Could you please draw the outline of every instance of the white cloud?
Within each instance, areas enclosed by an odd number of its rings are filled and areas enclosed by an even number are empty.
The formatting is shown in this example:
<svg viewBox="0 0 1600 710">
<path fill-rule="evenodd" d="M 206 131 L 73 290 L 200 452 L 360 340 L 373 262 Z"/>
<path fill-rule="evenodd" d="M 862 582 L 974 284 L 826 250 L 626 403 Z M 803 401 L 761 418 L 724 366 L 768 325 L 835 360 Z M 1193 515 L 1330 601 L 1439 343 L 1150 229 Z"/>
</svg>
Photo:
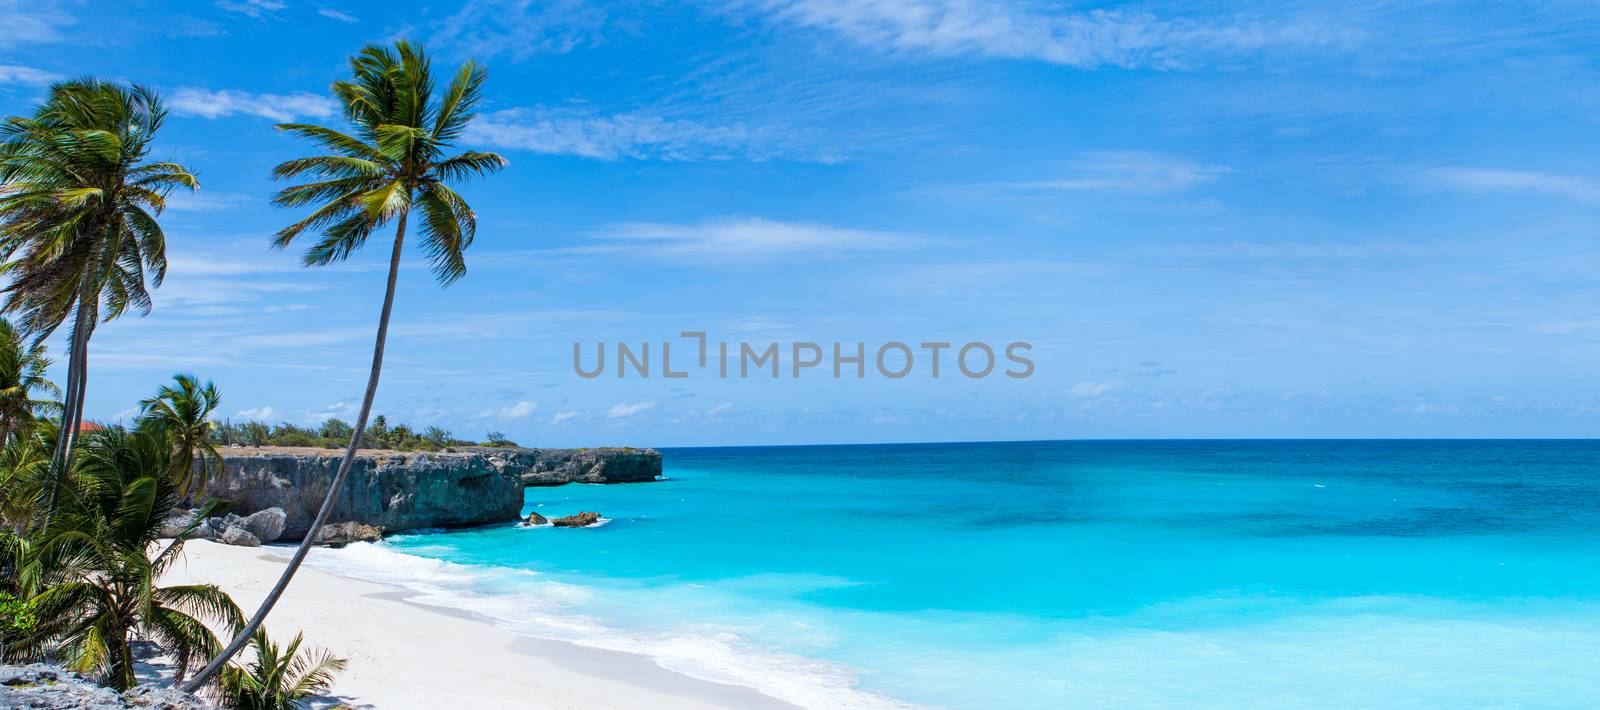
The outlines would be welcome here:
<svg viewBox="0 0 1600 710">
<path fill-rule="evenodd" d="M 551 425 L 558 425 L 580 416 L 580 413 L 575 411 L 568 411 L 554 414 L 550 420 Z"/>
<path fill-rule="evenodd" d="M 32 43 L 54 42 L 62 39 L 59 29 L 77 23 L 75 18 L 55 7 L 56 3 L 44 3 L 21 0 L 0 0 L 0 18 L 4 19 L 5 30 L 0 32 L 0 48 Z"/>
<path fill-rule="evenodd" d="M 1210 182 L 1231 171 L 1229 167 L 1198 163 L 1184 158 L 1140 151 L 1096 151 L 1082 154 L 1079 158 L 1068 163 L 1069 174 L 1060 178 L 1032 181 L 1000 183 L 1000 186 L 1016 189 L 1041 190 L 1105 191 L 1144 193 L 1162 193 L 1179 191 Z"/>
<path fill-rule="evenodd" d="M 62 75 L 47 71 L 20 65 L 0 64 L 0 84 L 43 85 L 62 79 Z"/>
<path fill-rule="evenodd" d="M 236 193 L 176 190 L 166 200 L 166 210 L 174 212 L 210 212 L 226 210 L 249 204 L 265 204 L 264 200 L 256 196 Z"/>
<path fill-rule="evenodd" d="M 844 228 L 821 224 L 776 221 L 759 218 L 729 217 L 689 224 L 629 223 L 615 225 L 597 235 L 610 243 L 586 251 L 622 253 L 663 260 L 696 262 L 708 259 L 753 260 L 800 256 L 818 256 L 842 252 L 909 248 L 917 242 L 913 236 L 900 233 Z"/>
<path fill-rule="evenodd" d="M 653 402 L 630 403 L 619 403 L 610 408 L 607 414 L 608 418 L 617 419 L 630 417 L 651 409 L 657 406 L 657 402 Z"/>
<path fill-rule="evenodd" d="M 731 410 L 734 406 L 732 402 L 723 402 L 711 408 L 707 411 L 707 416 L 715 416 Z"/>
<path fill-rule="evenodd" d="M 1456 167 L 1441 167 L 1424 170 L 1421 176 L 1425 186 L 1474 193 L 1534 193 L 1551 195 L 1589 204 L 1600 204 L 1600 180 L 1592 177 L 1560 175 L 1537 171 Z"/>
<path fill-rule="evenodd" d="M 1069 390 L 1068 397 L 1075 400 L 1097 399 L 1126 386 L 1126 382 L 1118 380 L 1112 381 L 1090 381 L 1080 382 Z"/>
<path fill-rule="evenodd" d="M 287 7 L 286 3 L 281 0 L 216 0 L 215 5 L 229 12 L 234 12 L 258 19 L 274 13 Z"/>
<path fill-rule="evenodd" d="M 524 418 L 530 415 L 537 410 L 539 405 L 533 402 L 523 400 L 503 408 L 499 412 L 499 417 L 509 419 Z"/>
<path fill-rule="evenodd" d="M 359 21 L 357 17 L 335 9 L 323 7 L 318 9 L 318 14 L 339 21 L 349 23 L 355 23 Z"/>
<path fill-rule="evenodd" d="M 576 0 L 550 0 L 534 3 L 523 0 L 467 0 L 458 12 L 439 23 L 430 43 L 478 58 L 489 58 L 505 53 L 518 60 L 537 54 L 557 54 L 596 44 L 601 40 L 600 29 L 606 25 L 607 15 L 597 4 Z"/>
<path fill-rule="evenodd" d="M 338 113 L 338 105 L 331 98 L 303 92 L 287 94 L 261 94 L 232 90 L 211 90 L 184 86 L 174 91 L 168 99 L 167 104 L 175 114 L 213 119 L 238 114 L 257 116 L 275 121 L 286 122 L 302 118 L 330 118 Z"/>
<path fill-rule="evenodd" d="M 940 56 L 977 56 L 1038 61 L 1084 69 L 1107 66 L 1173 69 L 1240 57 L 1274 48 L 1300 48 L 1349 42 L 1347 34 L 1308 24 L 1281 25 L 1234 16 L 1222 23 L 1181 18 L 1165 19 L 1146 13 L 1111 10 L 1066 11 L 1058 6 L 985 0 L 881 0 L 873 3 L 850 0 L 755 0 L 745 5 L 765 12 L 780 22 L 826 31 L 882 53 L 919 53 Z"/>
<path fill-rule="evenodd" d="M 235 413 L 234 418 L 249 421 L 270 421 L 277 413 L 273 407 L 269 406 L 263 406 L 263 407 L 241 410 Z"/>
<path fill-rule="evenodd" d="M 639 113 L 603 115 L 588 111 L 513 108 L 486 114 L 468 126 L 467 140 L 499 148 L 608 160 L 626 159 L 676 161 L 789 158 L 831 163 L 833 159 L 806 149 L 798 141 L 798 132 L 784 127 L 753 127 L 738 123 L 718 124 Z"/>
</svg>

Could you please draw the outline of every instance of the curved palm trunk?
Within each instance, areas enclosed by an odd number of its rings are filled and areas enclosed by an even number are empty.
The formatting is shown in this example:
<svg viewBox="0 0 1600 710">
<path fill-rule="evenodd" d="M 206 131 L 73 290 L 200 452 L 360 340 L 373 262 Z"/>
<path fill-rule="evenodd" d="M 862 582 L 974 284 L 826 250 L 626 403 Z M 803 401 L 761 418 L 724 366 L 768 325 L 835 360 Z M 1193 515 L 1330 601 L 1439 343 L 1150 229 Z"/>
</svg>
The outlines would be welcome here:
<svg viewBox="0 0 1600 710">
<path fill-rule="evenodd" d="M 84 296 L 80 293 L 69 348 L 67 386 L 63 402 L 63 411 L 56 446 L 51 463 L 51 481 L 46 494 L 45 523 L 53 519 L 56 507 L 58 490 L 65 482 L 72 458 L 75 436 L 81 424 L 87 365 L 87 345 L 93 326 L 93 318 L 85 304 Z"/>
<path fill-rule="evenodd" d="M 195 692 L 211 680 L 233 656 L 248 644 L 284 591 L 311 548 L 329 515 L 362 440 L 379 381 L 388 328 L 395 292 L 408 213 L 402 213 L 399 218 L 382 309 L 374 348 L 372 366 L 362 404 L 347 451 L 310 528 L 274 587 L 253 616 L 223 651 L 181 688 L 186 692 Z"/>
</svg>

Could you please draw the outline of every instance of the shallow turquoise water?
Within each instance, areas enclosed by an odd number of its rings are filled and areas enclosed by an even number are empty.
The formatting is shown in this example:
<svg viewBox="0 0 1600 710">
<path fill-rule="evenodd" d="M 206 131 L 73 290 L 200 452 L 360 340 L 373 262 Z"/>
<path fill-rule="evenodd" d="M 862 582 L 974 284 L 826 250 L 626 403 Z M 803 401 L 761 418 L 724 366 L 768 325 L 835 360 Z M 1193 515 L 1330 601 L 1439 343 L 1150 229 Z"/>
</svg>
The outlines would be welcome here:
<svg viewBox="0 0 1600 710">
<path fill-rule="evenodd" d="M 418 588 L 429 601 L 471 609 L 524 632 L 654 655 L 663 665 L 705 678 L 743 683 L 810 708 L 891 707 L 903 703 L 947 708 L 1144 707 L 1594 707 L 1600 688 L 1600 442 L 1073 442 L 666 450 L 666 482 L 528 489 L 528 508 L 552 516 L 594 509 L 610 520 L 603 527 L 581 530 L 506 526 L 395 537 L 380 545 L 350 547 L 317 563 Z"/>
</svg>

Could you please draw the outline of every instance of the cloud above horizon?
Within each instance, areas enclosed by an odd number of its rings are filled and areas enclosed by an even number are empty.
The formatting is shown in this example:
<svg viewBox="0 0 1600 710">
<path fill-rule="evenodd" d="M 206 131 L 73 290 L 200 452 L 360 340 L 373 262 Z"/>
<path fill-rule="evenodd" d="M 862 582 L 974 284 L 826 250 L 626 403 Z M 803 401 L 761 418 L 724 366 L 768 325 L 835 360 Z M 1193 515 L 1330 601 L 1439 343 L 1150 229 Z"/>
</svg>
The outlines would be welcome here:
<svg viewBox="0 0 1600 710">
<path fill-rule="evenodd" d="M 592 111 L 512 108 L 481 115 L 466 131 L 467 140 L 502 149 L 523 150 L 552 155 L 568 155 L 607 161 L 630 160 L 690 161 L 704 160 L 792 158 L 814 162 L 832 162 L 830 157 L 807 149 L 798 142 L 795 131 L 778 127 L 755 127 L 738 123 L 716 124 L 695 120 L 670 118 L 649 113 L 600 114 Z"/>
<path fill-rule="evenodd" d="M 1422 179 L 1425 186 L 1474 193 L 1531 193 L 1551 195 L 1589 204 L 1600 204 L 1600 179 L 1584 176 L 1560 175 L 1541 171 L 1460 167 L 1440 167 L 1423 171 Z"/>
<path fill-rule="evenodd" d="M 288 122 L 306 118 L 327 119 L 339 114 L 338 104 L 330 98 L 305 92 L 284 94 L 256 93 L 234 90 L 213 90 L 190 87 L 179 87 L 167 98 L 167 105 L 177 115 L 213 119 L 236 115 L 250 115 L 280 122 Z"/>
<path fill-rule="evenodd" d="M 823 256 L 853 251 L 871 251 L 909 248 L 920 241 L 916 236 L 902 233 L 846 228 L 817 223 L 787 222 L 760 218 L 726 217 L 685 224 L 655 223 L 644 222 L 616 224 L 597 233 L 597 237 L 609 242 L 603 245 L 577 248 L 581 252 L 616 253 L 664 261 L 697 263 L 707 260 L 734 261 L 761 261 L 782 257 Z"/>
<path fill-rule="evenodd" d="M 1067 163 L 1067 175 L 1058 178 L 1000 183 L 1001 187 L 1024 190 L 1109 191 L 1144 193 L 1159 193 L 1179 191 L 1214 181 L 1233 171 L 1230 167 L 1200 163 L 1181 157 L 1141 151 L 1090 151 Z"/>
<path fill-rule="evenodd" d="M 1081 69 L 1104 67 L 1171 69 L 1189 68 L 1272 49 L 1295 49 L 1345 43 L 1350 36 L 1333 28 L 1302 22 L 1276 22 L 1235 15 L 1219 21 L 1159 17 L 1151 13 L 1104 9 L 1073 12 L 1033 3 L 1014 3 L 995 0 L 890 0 L 868 4 L 846 0 L 752 0 L 742 6 L 770 16 L 776 22 L 826 31 L 861 46 L 886 54 L 922 53 L 937 56 L 973 56 L 1038 61 Z"/>
</svg>

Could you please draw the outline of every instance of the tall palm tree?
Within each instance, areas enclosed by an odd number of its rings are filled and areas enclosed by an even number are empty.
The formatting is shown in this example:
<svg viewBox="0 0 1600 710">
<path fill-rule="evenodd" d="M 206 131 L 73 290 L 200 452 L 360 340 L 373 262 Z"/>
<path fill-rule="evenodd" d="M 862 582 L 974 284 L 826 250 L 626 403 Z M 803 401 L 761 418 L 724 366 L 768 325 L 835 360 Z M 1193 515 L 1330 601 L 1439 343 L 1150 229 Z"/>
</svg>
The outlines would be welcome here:
<svg viewBox="0 0 1600 710">
<path fill-rule="evenodd" d="M 39 399 L 41 395 L 49 397 L 60 397 L 60 388 L 46 378 L 46 372 L 51 362 L 42 343 L 25 343 L 22 335 L 8 320 L 0 319 L 0 446 L 25 438 L 31 433 L 38 417 L 59 414 L 62 404 L 52 399 Z"/>
<path fill-rule="evenodd" d="M 175 656 L 180 677 L 222 647 L 205 622 L 221 623 L 236 628 L 243 623 L 242 613 L 227 595 L 213 585 L 157 586 L 157 582 L 182 551 L 183 535 L 154 557 L 148 554 L 179 495 L 171 472 L 178 463 L 171 444 L 160 430 L 110 428 L 86 438 L 83 454 L 66 488 L 56 517 L 34 544 L 23 582 L 40 590 L 31 597 L 40 617 L 36 630 L 12 652 L 29 657 L 47 651 L 76 671 L 98 673 L 104 683 L 122 691 L 135 683 L 131 643 L 135 633 L 153 640 Z"/>
<path fill-rule="evenodd" d="M 152 307 L 146 285 L 159 286 L 167 269 L 164 234 L 156 218 L 164 209 L 166 196 L 175 187 L 197 188 L 197 181 L 187 169 L 173 162 L 147 162 L 153 139 L 167 116 L 156 93 L 138 85 L 128 86 L 87 78 L 55 84 L 32 117 L 8 116 L 0 126 L 0 263 L 0 275 L 8 280 L 0 312 L 20 314 L 20 326 L 37 340 L 43 340 L 72 316 L 64 409 L 51 468 L 59 486 L 69 469 L 75 437 L 81 424 L 88 365 L 87 345 L 97 322 L 111 320 L 131 309 L 143 315 Z M 47 516 L 54 508 L 54 485 L 47 493 Z"/>
<path fill-rule="evenodd" d="M 306 534 L 278 581 L 249 622 L 224 651 L 184 687 L 192 692 L 213 677 L 251 638 L 292 579 L 329 516 L 364 435 L 379 380 L 407 224 L 414 207 L 421 213 L 422 248 L 440 285 L 449 285 L 465 274 L 464 250 L 473 242 L 476 225 L 475 212 L 447 183 L 492 174 L 507 163 L 495 153 L 467 151 L 446 157 L 472 118 L 487 73 L 470 60 L 458 69 L 442 95 L 437 97 L 429 61 L 423 49 L 401 40 L 392 47 L 368 45 L 349 61 L 353 80 L 335 82 L 331 87 L 354 134 L 310 124 L 279 124 L 279 129 L 311 140 L 334 154 L 289 160 L 273 170 L 280 180 L 306 176 L 315 181 L 283 189 L 274 199 L 282 207 L 317 206 L 308 217 L 279 231 L 273 245 L 283 249 L 307 232 L 321 232 L 303 255 L 307 267 L 342 261 L 361 248 L 373 231 L 394 222 L 395 228 L 385 294 L 379 318 L 370 373 L 360 410 L 344 457 Z"/>
<path fill-rule="evenodd" d="M 164 429 L 173 446 L 179 462 L 189 462 L 175 473 L 180 495 L 197 495 L 203 491 L 213 471 L 221 472 L 223 460 L 210 436 L 217 426 L 209 417 L 220 403 L 220 394 L 212 382 L 201 383 L 192 374 L 177 374 L 172 385 L 162 386 L 154 396 L 141 402 L 141 426 L 152 426 Z"/>
</svg>

